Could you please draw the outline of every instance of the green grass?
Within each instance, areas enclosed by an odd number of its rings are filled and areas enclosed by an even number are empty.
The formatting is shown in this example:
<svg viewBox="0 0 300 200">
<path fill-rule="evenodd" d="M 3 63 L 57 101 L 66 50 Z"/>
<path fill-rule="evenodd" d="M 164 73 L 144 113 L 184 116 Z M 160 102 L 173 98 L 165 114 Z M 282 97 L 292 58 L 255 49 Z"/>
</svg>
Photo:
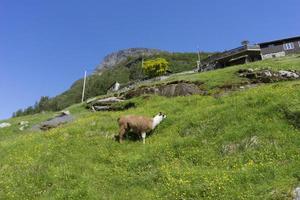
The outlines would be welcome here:
<svg viewBox="0 0 300 200">
<path fill-rule="evenodd" d="M 108 112 L 88 113 L 80 104 L 72 106 L 70 110 L 76 116 L 76 122 L 45 132 L 19 132 L 16 124 L 25 118 L 16 118 L 9 120 L 14 126 L 0 130 L 0 199 L 143 199 L 285 199 L 291 199 L 292 190 L 300 184 L 300 132 L 298 124 L 300 113 L 300 81 L 292 81 L 269 84 L 242 91 L 233 92 L 228 95 L 217 98 L 210 96 L 194 96 L 170 98 L 154 96 L 131 99 L 138 107 L 122 112 Z M 153 115 L 160 111 L 167 113 L 167 119 L 159 125 L 152 135 L 146 139 L 146 146 L 139 142 L 126 140 L 122 145 L 111 139 L 118 131 L 116 120 L 120 115 L 129 114 Z M 300 69 L 300 58 L 290 57 L 281 59 L 264 61 L 243 66 L 238 66 L 205 73 L 181 76 L 175 79 L 204 81 L 207 87 L 213 88 L 228 82 L 244 81 L 235 75 L 237 69 L 243 67 L 283 69 Z M 32 124 L 36 123 L 53 115 L 53 113 L 25 117 Z M 226 151 L 226 147 L 237 147 L 230 151 Z M 256 142 L 250 142 L 254 137 Z"/>
<path fill-rule="evenodd" d="M 235 66 L 202 73 L 187 74 L 181 75 L 174 75 L 165 80 L 148 84 L 144 84 L 147 85 L 158 84 L 170 82 L 178 80 L 192 81 L 200 81 L 204 82 L 204 88 L 208 90 L 212 90 L 223 85 L 238 84 L 246 81 L 246 79 L 237 76 L 236 73 L 239 69 L 244 68 L 249 69 L 247 68 L 258 69 L 265 69 L 269 68 L 275 70 L 300 70 L 300 55 L 292 55 L 294 56 L 289 56 L 281 58 L 265 60 L 248 64 Z"/>
</svg>

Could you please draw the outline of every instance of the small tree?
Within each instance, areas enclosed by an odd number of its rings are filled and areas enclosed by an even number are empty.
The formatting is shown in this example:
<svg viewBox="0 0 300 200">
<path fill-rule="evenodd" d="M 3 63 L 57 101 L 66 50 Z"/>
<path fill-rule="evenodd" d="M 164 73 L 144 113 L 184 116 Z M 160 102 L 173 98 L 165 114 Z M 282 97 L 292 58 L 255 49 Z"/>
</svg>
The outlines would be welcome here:
<svg viewBox="0 0 300 200">
<path fill-rule="evenodd" d="M 153 77 L 160 76 L 164 74 L 165 74 L 169 67 L 169 63 L 163 58 L 156 58 L 158 59 L 149 60 L 144 62 L 143 69 L 144 73 L 149 77 L 151 78 Z"/>
</svg>

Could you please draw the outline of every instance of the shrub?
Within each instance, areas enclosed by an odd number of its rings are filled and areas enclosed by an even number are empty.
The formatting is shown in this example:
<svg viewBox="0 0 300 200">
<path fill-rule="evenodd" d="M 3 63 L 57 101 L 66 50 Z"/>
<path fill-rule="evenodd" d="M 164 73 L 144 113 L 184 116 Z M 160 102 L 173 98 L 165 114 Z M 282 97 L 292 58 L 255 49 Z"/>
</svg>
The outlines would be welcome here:
<svg viewBox="0 0 300 200">
<path fill-rule="evenodd" d="M 169 67 L 169 63 L 163 58 L 157 58 L 157 59 L 145 61 L 143 67 L 144 72 L 147 76 L 151 78 L 154 77 L 159 76 L 165 74 Z"/>
</svg>

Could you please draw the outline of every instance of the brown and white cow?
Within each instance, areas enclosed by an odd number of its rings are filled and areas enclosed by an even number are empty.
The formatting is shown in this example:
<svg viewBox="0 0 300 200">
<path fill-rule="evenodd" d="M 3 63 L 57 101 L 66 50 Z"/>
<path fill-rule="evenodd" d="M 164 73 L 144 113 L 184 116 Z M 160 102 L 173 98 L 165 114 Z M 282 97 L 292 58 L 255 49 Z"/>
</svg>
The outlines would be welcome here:
<svg viewBox="0 0 300 200">
<path fill-rule="evenodd" d="M 119 142 L 122 143 L 123 137 L 126 133 L 130 131 L 141 136 L 143 140 L 143 144 L 145 144 L 145 142 L 146 134 L 155 129 L 162 121 L 162 120 L 166 118 L 166 115 L 165 115 L 160 112 L 160 113 L 153 117 L 153 118 L 142 116 L 129 115 L 120 117 L 118 120 L 119 128 Z"/>
</svg>

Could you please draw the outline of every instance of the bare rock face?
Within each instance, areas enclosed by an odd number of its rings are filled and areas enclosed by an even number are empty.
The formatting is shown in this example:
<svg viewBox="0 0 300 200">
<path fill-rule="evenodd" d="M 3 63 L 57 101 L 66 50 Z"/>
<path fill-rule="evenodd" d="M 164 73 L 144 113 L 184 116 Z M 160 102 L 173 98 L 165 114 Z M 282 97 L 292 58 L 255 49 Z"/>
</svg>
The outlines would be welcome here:
<svg viewBox="0 0 300 200">
<path fill-rule="evenodd" d="M 96 71 L 100 71 L 103 69 L 111 68 L 127 60 L 128 57 L 138 57 L 143 55 L 146 56 L 150 56 L 159 53 L 164 51 L 162 51 L 157 49 L 139 48 L 128 48 L 130 49 L 126 49 L 115 52 L 110 54 L 105 57 L 104 58 L 102 62 L 96 69 Z"/>
<path fill-rule="evenodd" d="M 162 96 L 170 97 L 181 96 L 185 96 L 197 94 L 204 94 L 207 92 L 200 89 L 199 86 L 193 83 L 177 82 L 179 83 L 169 83 L 165 85 L 163 85 L 144 87 L 138 88 L 134 90 L 129 91 L 123 95 L 127 99 L 147 94 L 154 94 Z"/>
<path fill-rule="evenodd" d="M 74 117 L 69 113 L 71 112 L 62 111 L 59 115 L 55 117 L 41 123 L 36 125 L 31 128 L 31 131 L 41 131 L 39 130 L 45 131 L 50 129 L 55 128 L 59 126 L 73 121 L 74 119 Z"/>
</svg>

